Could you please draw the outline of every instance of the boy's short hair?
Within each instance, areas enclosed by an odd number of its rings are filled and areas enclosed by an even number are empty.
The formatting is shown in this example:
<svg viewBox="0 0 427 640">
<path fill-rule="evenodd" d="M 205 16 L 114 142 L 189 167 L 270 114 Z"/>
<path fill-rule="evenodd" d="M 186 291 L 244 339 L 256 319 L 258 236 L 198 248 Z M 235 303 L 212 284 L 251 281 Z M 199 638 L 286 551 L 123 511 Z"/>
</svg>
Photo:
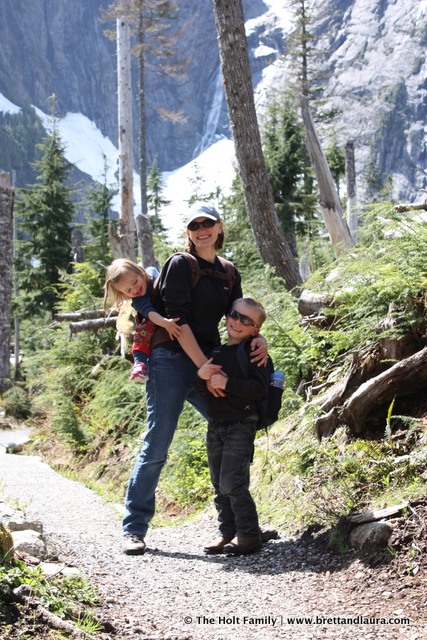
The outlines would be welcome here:
<svg viewBox="0 0 427 640">
<path fill-rule="evenodd" d="M 265 309 L 261 303 L 255 299 L 248 297 L 244 297 L 242 298 L 236 299 L 233 303 L 232 307 L 234 308 L 234 305 L 239 302 L 242 302 L 256 309 L 259 315 L 258 323 L 257 321 L 259 329 L 267 318 L 267 313 Z"/>
</svg>

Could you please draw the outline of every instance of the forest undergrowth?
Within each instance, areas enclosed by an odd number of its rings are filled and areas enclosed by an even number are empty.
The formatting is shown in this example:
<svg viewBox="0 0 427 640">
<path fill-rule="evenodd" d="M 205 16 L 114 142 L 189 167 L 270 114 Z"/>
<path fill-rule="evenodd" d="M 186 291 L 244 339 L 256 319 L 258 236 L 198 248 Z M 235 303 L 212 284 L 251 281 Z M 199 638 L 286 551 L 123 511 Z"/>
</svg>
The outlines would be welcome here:
<svg viewBox="0 0 427 640">
<path fill-rule="evenodd" d="M 263 328 L 275 366 L 285 371 L 287 382 L 280 421 L 267 433 L 259 432 L 251 478 L 262 520 L 267 520 L 292 534 L 317 525 L 335 531 L 342 517 L 375 506 L 384 506 L 424 495 L 427 481 L 427 404 L 422 393 L 396 399 L 371 413 L 361 434 L 356 437 L 342 424 L 332 436 L 319 442 L 313 429 L 320 412 L 313 388 L 329 388 L 347 372 L 353 353 L 375 348 L 384 338 L 412 340 L 420 350 L 426 345 L 426 305 L 427 271 L 423 257 L 427 238 L 425 222 L 413 216 L 395 216 L 391 205 L 379 204 L 366 210 L 361 228 L 359 247 L 317 270 L 306 284 L 306 289 L 324 295 L 329 301 L 322 313 L 330 321 L 318 324 L 304 322 L 298 312 L 298 299 L 265 269 L 243 272 L 244 292 L 261 300 L 270 314 Z M 32 445 L 57 470 L 83 482 L 116 503 L 122 503 L 128 476 L 141 444 L 146 416 L 144 386 L 129 381 L 130 359 L 121 359 L 113 328 L 69 336 L 67 325 L 44 318 L 22 322 L 24 359 L 14 386 L 3 395 L 2 408 L 6 414 L 36 425 L 38 435 Z M 160 483 L 158 524 L 177 521 L 210 507 L 212 496 L 204 444 L 205 424 L 190 406 L 185 408 Z M 63 276 L 59 311 L 100 307 L 100 300 L 91 293 L 98 271 L 86 262 L 74 273 Z M 378 333 L 378 325 L 388 313 L 392 304 L 397 321 L 386 332 Z"/>
<path fill-rule="evenodd" d="M 427 240 L 425 222 L 412 216 L 396 216 L 389 204 L 378 204 L 365 211 L 358 248 L 313 273 L 305 288 L 323 295 L 329 300 L 322 314 L 333 319 L 323 324 L 305 323 L 298 312 L 298 301 L 265 269 L 242 275 L 247 285 L 245 294 L 260 298 L 270 314 L 263 328 L 275 366 L 285 371 L 287 382 L 280 421 L 267 434 L 259 433 L 252 477 L 255 492 L 261 497 L 260 510 L 264 517 L 292 532 L 316 523 L 333 525 L 340 517 L 375 504 L 397 501 L 404 495 L 420 495 L 425 491 L 427 467 L 426 407 L 421 394 L 397 399 L 369 415 L 363 432 L 356 439 L 343 424 L 332 437 L 319 442 L 313 428 L 320 411 L 313 399 L 313 388 L 330 387 L 345 374 L 354 353 L 373 348 L 385 338 L 412 340 L 420 350 L 426 345 L 426 306 L 427 272 L 422 252 Z M 113 328 L 70 336 L 66 323 L 52 323 L 44 317 L 38 323 L 26 321 L 22 325 L 24 360 L 15 384 L 4 396 L 1 403 L 6 413 L 36 424 L 40 434 L 32 446 L 48 457 L 55 450 L 56 469 L 79 478 L 114 501 L 121 503 L 132 462 L 139 451 L 145 423 L 145 387 L 129 381 L 130 360 L 121 358 Z M 181 416 L 179 426 L 161 482 L 161 501 L 172 514 L 186 514 L 206 508 L 212 497 L 204 444 L 205 424 L 189 405 Z M 91 293 L 98 271 L 85 262 L 74 274 L 64 274 L 59 311 L 100 307 L 100 301 Z M 393 304 L 396 321 L 386 332 L 378 333 L 379 324 Z"/>
</svg>

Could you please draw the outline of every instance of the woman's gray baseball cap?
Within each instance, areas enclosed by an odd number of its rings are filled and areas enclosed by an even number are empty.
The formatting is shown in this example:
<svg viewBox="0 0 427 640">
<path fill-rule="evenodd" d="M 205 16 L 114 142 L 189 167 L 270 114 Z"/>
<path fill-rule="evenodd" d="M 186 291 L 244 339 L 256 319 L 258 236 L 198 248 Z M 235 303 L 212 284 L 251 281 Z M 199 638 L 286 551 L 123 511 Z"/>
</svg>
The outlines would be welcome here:
<svg viewBox="0 0 427 640">
<path fill-rule="evenodd" d="M 207 203 L 203 202 L 195 202 L 191 207 L 188 212 L 185 222 L 186 227 L 194 220 L 199 217 L 203 217 L 217 221 L 220 221 L 220 215 L 216 209 L 211 205 Z"/>
</svg>

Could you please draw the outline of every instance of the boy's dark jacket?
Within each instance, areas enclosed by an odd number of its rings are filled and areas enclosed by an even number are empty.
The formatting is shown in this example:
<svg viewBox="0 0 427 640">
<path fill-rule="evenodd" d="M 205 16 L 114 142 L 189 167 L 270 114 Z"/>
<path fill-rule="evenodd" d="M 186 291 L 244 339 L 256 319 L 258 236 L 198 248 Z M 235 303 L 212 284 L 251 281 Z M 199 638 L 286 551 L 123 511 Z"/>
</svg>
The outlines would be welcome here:
<svg viewBox="0 0 427 640">
<path fill-rule="evenodd" d="M 259 367 L 250 361 L 250 339 L 243 344 L 249 360 L 249 377 L 245 377 L 237 359 L 237 350 L 240 345 L 222 345 L 214 348 L 209 356 L 213 358 L 213 364 L 221 364 L 223 372 L 227 374 L 228 379 L 224 397 L 216 397 L 208 391 L 204 380 L 196 375 L 196 387 L 199 394 L 206 398 L 208 407 L 207 411 L 209 418 L 215 421 L 223 420 L 228 421 L 238 421 L 259 414 L 257 402 L 268 392 L 269 384 L 269 369 L 263 366 Z"/>
</svg>

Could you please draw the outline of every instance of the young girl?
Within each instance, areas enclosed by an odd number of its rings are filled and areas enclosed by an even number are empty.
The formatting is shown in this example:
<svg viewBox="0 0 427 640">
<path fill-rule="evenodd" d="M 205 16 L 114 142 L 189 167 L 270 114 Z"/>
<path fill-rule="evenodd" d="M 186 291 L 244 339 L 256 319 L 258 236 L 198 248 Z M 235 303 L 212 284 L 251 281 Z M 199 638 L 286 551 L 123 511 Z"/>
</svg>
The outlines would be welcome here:
<svg viewBox="0 0 427 640">
<path fill-rule="evenodd" d="M 107 302 L 110 298 L 115 308 L 124 300 L 132 299 L 132 306 L 144 320 L 137 326 L 132 349 L 134 364 L 130 374 L 131 381 L 142 382 L 148 379 L 148 361 L 150 354 L 150 345 L 152 337 L 157 325 L 166 328 L 171 340 L 182 337 L 183 331 L 177 323 L 179 318 L 171 319 L 165 318 L 155 311 L 150 300 L 150 293 L 155 279 L 158 275 L 158 271 L 153 267 L 144 268 L 128 259 L 117 259 L 107 268 L 104 292 L 104 311 L 108 310 Z"/>
</svg>

